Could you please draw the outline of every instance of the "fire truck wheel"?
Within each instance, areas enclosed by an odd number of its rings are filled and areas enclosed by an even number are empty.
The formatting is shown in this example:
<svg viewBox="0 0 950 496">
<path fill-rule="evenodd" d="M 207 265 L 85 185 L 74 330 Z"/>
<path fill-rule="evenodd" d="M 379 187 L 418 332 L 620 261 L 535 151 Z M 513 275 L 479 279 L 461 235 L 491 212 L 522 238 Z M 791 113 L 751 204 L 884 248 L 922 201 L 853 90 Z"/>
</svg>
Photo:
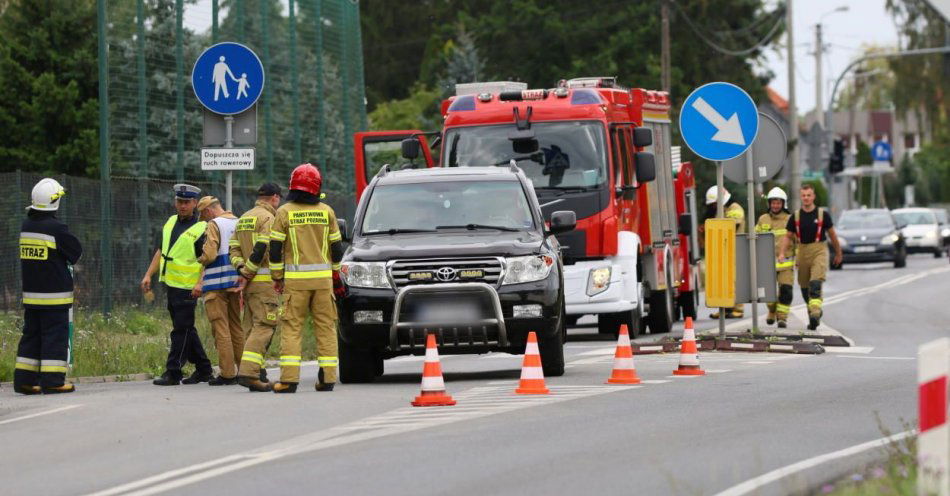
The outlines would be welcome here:
<svg viewBox="0 0 950 496">
<path fill-rule="evenodd" d="M 673 300 L 670 291 L 652 291 L 650 295 L 650 310 L 647 317 L 650 333 L 653 334 L 667 333 L 671 331 L 673 312 Z"/>
<path fill-rule="evenodd" d="M 339 353 L 339 370 L 341 383 L 372 383 L 376 376 L 381 374 L 383 367 L 381 363 L 376 363 L 376 361 L 382 362 L 382 358 L 377 355 L 372 349 L 364 349 L 347 343 L 341 339 L 338 341 Z"/>
<path fill-rule="evenodd" d="M 610 314 L 600 314 L 598 317 L 598 330 L 599 334 L 609 335 L 616 339 L 619 333 L 620 326 L 626 323 L 631 339 L 636 338 L 641 332 L 641 326 L 639 310 L 635 308 L 629 311 Z"/>
<path fill-rule="evenodd" d="M 582 316 L 583 315 L 566 315 L 565 317 L 567 326 L 575 326 L 579 320 Z"/>
</svg>

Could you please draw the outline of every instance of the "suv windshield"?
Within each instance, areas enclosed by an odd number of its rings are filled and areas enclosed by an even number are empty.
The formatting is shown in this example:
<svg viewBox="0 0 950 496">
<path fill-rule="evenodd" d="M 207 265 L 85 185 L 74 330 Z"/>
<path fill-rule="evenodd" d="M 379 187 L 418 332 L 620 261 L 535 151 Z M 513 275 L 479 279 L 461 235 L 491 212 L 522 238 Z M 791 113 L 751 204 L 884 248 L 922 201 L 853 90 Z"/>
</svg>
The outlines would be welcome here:
<svg viewBox="0 0 950 496">
<path fill-rule="evenodd" d="M 905 225 L 930 225 L 937 224 L 936 217 L 932 211 L 906 211 L 904 212 L 894 212 L 895 218 L 901 223 Z"/>
<path fill-rule="evenodd" d="M 848 211 L 843 213 L 841 218 L 838 223 L 838 227 L 842 230 L 876 229 L 889 228 L 894 228 L 890 215 L 883 212 L 870 212 Z"/>
<path fill-rule="evenodd" d="M 512 125 L 501 125 L 454 128 L 446 131 L 443 154 L 443 167 L 455 167 L 507 165 L 513 158 L 537 188 L 575 189 L 596 187 L 607 180 L 604 126 L 598 121 L 533 122 L 531 128 L 539 144 L 539 151 L 529 154 L 517 154 L 508 135 L 517 129 Z"/>
<path fill-rule="evenodd" d="M 374 188 L 366 208 L 361 228 L 364 235 L 387 233 L 429 231 L 440 229 L 467 229 L 524 230 L 535 227 L 530 205 L 520 182 L 511 180 L 497 181 L 454 181 L 380 185 Z"/>
</svg>

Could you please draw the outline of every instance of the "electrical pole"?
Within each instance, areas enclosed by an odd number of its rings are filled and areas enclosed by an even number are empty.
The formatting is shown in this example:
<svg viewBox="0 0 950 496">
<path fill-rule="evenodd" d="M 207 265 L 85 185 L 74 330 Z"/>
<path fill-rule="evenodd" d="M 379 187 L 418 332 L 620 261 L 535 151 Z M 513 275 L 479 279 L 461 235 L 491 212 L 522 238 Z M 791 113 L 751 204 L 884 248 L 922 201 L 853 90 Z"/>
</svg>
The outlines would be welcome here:
<svg viewBox="0 0 950 496">
<path fill-rule="evenodd" d="M 671 90 L 671 69 L 670 46 L 669 4 L 667 0 L 661 0 L 661 90 L 669 93 Z"/>
<path fill-rule="evenodd" d="M 799 157 L 799 136 L 798 113 L 796 102 L 795 82 L 794 39 L 793 9 L 792 8 L 793 0 L 787 0 L 786 7 L 787 54 L 788 66 L 788 89 L 790 140 L 792 144 L 791 157 L 791 187 L 789 193 L 792 209 L 800 208 L 799 191 L 801 184 L 801 173 Z"/>
<path fill-rule="evenodd" d="M 816 65 L 815 92 L 816 97 L 815 110 L 815 117 L 819 125 L 822 125 L 821 114 L 824 108 L 822 104 L 822 88 L 823 84 L 822 65 L 822 56 L 824 49 L 823 44 L 822 25 L 819 21 L 815 26 L 815 61 Z M 825 129 L 826 133 L 831 130 Z"/>
</svg>

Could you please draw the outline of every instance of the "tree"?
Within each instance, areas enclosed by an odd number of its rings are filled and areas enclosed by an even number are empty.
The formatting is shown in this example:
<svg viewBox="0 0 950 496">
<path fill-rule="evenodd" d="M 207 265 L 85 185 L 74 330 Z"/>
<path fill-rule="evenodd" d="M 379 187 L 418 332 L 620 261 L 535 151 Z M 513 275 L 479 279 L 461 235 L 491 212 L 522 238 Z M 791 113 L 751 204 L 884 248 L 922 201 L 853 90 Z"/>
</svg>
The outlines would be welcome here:
<svg viewBox="0 0 950 496">
<path fill-rule="evenodd" d="M 4 90 L 4 97 L 0 103 L 0 129 L 4 130 L 4 138 L 0 143 L 0 171 L 22 170 L 43 173 L 64 173 L 76 175 L 95 175 L 98 170 L 98 84 L 97 65 L 96 4 L 94 0 L 51 0 L 46 2 L 11 0 L 5 3 L 0 20 L 0 86 Z"/>
<path fill-rule="evenodd" d="M 857 110 L 868 110 L 887 109 L 892 107 L 897 83 L 895 75 L 888 61 L 884 59 L 872 59 L 863 63 L 853 71 L 836 102 L 836 110 L 843 111 L 853 108 Z M 890 52 L 894 51 L 894 48 L 875 45 L 864 45 L 862 49 L 861 56 Z"/>
<path fill-rule="evenodd" d="M 465 28 L 464 24 L 459 23 L 456 39 L 447 41 L 444 48 L 445 68 L 444 74 L 440 80 L 438 86 L 441 90 L 443 97 L 447 97 L 454 93 L 455 85 L 459 83 L 477 82 L 485 79 L 484 63 L 479 54 L 474 38 Z"/>
<path fill-rule="evenodd" d="M 369 114 L 370 127 L 374 130 L 384 130 L 417 129 L 425 131 L 437 129 L 440 123 L 439 114 L 439 105 L 442 96 L 440 91 L 427 89 L 425 86 L 417 84 L 407 98 L 387 101 L 380 104 Z"/>
</svg>

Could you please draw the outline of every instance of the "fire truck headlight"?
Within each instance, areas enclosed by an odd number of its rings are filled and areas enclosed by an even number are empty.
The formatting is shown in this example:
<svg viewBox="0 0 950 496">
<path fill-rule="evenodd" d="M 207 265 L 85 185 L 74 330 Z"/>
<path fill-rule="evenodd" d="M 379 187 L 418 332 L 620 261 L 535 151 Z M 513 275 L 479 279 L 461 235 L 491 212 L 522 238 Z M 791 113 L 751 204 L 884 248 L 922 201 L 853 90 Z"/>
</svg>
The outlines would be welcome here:
<svg viewBox="0 0 950 496">
<path fill-rule="evenodd" d="M 592 269 L 589 273 L 587 289 L 587 296 L 593 296 L 599 294 L 607 290 L 609 287 L 611 276 L 611 267 L 601 267 L 603 268 Z"/>
</svg>

